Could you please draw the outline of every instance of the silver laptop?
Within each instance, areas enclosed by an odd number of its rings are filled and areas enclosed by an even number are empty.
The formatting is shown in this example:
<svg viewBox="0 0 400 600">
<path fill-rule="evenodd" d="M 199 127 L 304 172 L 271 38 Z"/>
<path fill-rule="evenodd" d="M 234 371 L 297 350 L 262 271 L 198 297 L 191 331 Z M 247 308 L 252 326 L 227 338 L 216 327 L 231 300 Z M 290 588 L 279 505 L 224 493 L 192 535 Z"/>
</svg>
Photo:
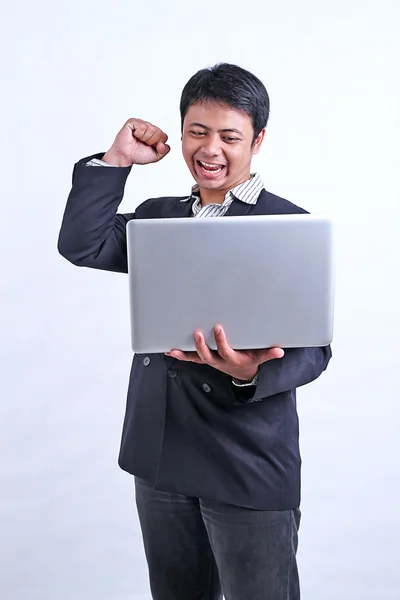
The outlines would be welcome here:
<svg viewBox="0 0 400 600">
<path fill-rule="evenodd" d="M 165 352 L 175 348 L 185 351 L 195 350 L 193 336 L 194 330 L 201 330 L 210 348 L 217 349 L 212 329 L 216 323 L 223 325 L 230 346 L 236 349 L 307 347 L 328 345 L 332 341 L 334 296 L 333 235 L 331 219 L 327 216 L 300 214 L 296 215 L 250 216 L 237 216 L 218 218 L 179 218 L 130 220 L 127 225 L 127 237 L 132 349 L 138 353 L 152 353 Z"/>
</svg>

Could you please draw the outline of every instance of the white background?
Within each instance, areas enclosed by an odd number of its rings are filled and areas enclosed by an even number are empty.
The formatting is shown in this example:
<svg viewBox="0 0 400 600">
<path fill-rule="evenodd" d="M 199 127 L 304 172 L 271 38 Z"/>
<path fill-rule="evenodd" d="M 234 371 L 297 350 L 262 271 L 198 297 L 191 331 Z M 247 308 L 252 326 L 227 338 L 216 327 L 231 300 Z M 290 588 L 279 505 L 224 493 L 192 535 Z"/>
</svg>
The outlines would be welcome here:
<svg viewBox="0 0 400 600">
<path fill-rule="evenodd" d="M 180 153 L 179 97 L 184 84 L 196 70 L 220 61 L 234 62 L 252 71 L 264 81 L 271 97 L 271 115 L 264 147 L 253 167 L 262 173 L 268 189 L 314 212 L 331 212 L 337 219 L 338 265 L 334 357 L 327 372 L 318 381 L 298 392 L 303 462 L 303 512 L 299 556 L 304 600 L 392 600 L 400 598 L 399 438 L 399 298 L 400 6 L 397 0 L 243 2 L 109 1 L 13 2 L 2 9 L 1 178 L 1 263 L 0 544 L 0 596 L 6 600 L 121 600 L 149 598 L 147 575 L 130 477 L 118 469 L 117 460 L 131 356 L 129 331 L 127 276 L 77 268 L 57 255 L 56 244 L 74 163 L 83 156 L 107 150 L 121 126 L 131 116 L 152 121 L 169 133 L 172 151 L 161 164 L 132 169 L 121 210 L 131 211 L 146 198 L 158 195 L 185 195 L 193 184 Z"/>
</svg>

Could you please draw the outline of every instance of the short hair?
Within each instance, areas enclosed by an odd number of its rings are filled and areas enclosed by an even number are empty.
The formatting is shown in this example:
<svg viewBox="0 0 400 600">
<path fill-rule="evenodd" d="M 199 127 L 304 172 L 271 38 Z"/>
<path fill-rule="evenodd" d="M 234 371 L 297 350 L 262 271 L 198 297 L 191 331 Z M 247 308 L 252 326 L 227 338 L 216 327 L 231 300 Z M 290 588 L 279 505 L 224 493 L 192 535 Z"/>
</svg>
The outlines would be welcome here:
<svg viewBox="0 0 400 600">
<path fill-rule="evenodd" d="M 190 106 L 202 102 L 210 102 L 229 106 L 235 109 L 245 112 L 251 119 L 254 131 L 253 144 L 259 134 L 267 125 L 270 109 L 270 103 L 268 93 L 263 83 L 252 73 L 236 65 L 225 63 L 219 63 L 214 66 L 203 69 L 194 74 L 186 84 L 182 92 L 180 104 L 181 122 L 182 131 L 184 119 Z"/>
</svg>

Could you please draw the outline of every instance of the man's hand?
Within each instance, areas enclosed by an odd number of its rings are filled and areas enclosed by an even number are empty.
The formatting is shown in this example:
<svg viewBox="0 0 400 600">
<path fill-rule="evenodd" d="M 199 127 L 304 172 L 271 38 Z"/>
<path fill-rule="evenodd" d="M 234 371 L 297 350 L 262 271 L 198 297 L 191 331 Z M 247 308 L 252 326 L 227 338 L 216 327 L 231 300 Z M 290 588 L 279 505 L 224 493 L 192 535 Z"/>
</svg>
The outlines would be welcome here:
<svg viewBox="0 0 400 600">
<path fill-rule="evenodd" d="M 198 331 L 194 332 L 194 337 L 196 348 L 196 352 L 185 352 L 175 349 L 165 355 L 167 355 L 183 361 L 189 361 L 201 364 L 207 364 L 229 375 L 233 378 L 243 381 L 251 381 L 255 376 L 261 363 L 284 357 L 284 351 L 280 348 L 275 348 L 255 350 L 237 351 L 233 349 L 228 345 L 224 331 L 221 325 L 216 325 L 214 329 L 214 334 L 217 346 L 217 351 L 211 351 L 205 342 L 204 336 Z"/>
<path fill-rule="evenodd" d="M 143 120 L 133 118 L 128 120 L 117 135 L 113 144 L 103 157 L 104 161 L 115 166 L 122 167 L 132 166 L 134 164 L 143 165 L 156 162 L 160 160 L 166 156 L 170 150 L 170 146 L 166 144 L 168 137 L 161 129 Z"/>
</svg>

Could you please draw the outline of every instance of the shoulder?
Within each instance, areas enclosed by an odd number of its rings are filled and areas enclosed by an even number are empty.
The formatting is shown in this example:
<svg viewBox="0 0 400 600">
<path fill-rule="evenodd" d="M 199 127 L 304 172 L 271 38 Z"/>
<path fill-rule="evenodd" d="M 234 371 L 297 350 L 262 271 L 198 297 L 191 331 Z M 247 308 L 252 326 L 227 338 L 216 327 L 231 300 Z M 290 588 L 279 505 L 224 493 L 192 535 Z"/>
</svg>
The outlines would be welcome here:
<svg viewBox="0 0 400 600">
<path fill-rule="evenodd" d="M 168 217 L 173 207 L 183 200 L 188 199 L 188 196 L 172 197 L 165 197 L 151 198 L 145 201 L 139 205 L 136 209 L 136 216 L 139 218 L 159 218 Z"/>
<path fill-rule="evenodd" d="M 257 213 L 262 214 L 305 214 L 309 212 L 307 210 L 287 200 L 264 189 L 260 193 L 257 203 Z"/>
</svg>

